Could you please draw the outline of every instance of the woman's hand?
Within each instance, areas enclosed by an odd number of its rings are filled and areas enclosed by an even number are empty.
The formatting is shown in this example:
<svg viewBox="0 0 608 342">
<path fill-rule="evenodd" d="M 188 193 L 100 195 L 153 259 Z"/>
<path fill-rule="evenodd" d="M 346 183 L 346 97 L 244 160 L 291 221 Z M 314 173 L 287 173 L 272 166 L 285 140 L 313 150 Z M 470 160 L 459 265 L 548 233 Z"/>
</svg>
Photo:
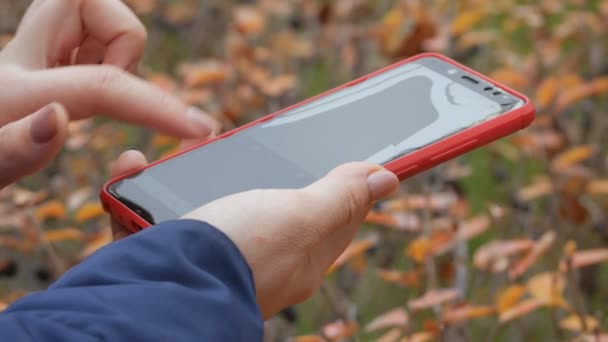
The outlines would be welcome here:
<svg viewBox="0 0 608 342">
<path fill-rule="evenodd" d="M 296 190 L 256 190 L 225 197 L 204 206 L 183 217 L 208 222 L 224 232 L 239 248 L 251 268 L 255 281 L 257 301 L 265 318 L 272 316 L 287 306 L 303 301 L 317 291 L 328 268 L 349 244 L 365 217 L 373 202 L 397 190 L 399 182 L 396 176 L 376 165 L 364 163 L 354 163 L 342 166 L 332 171 L 324 178 L 305 188 Z M 146 165 L 145 158 L 139 152 L 129 151 L 124 153 L 114 165 L 114 176 L 131 171 Z M 115 238 L 128 234 L 126 229 L 114 224 Z"/>
<path fill-rule="evenodd" d="M 40 169 L 53 159 L 64 143 L 68 121 L 87 118 L 99 114 L 130 123 L 156 128 L 166 133 L 185 138 L 203 138 L 219 128 L 214 120 L 195 109 L 187 107 L 175 98 L 125 71 L 134 68 L 143 54 L 146 38 L 146 30 L 132 12 L 119 0 L 35 0 L 24 17 L 15 37 L 0 53 L 0 160 L 0 188 L 24 176 Z"/>
</svg>

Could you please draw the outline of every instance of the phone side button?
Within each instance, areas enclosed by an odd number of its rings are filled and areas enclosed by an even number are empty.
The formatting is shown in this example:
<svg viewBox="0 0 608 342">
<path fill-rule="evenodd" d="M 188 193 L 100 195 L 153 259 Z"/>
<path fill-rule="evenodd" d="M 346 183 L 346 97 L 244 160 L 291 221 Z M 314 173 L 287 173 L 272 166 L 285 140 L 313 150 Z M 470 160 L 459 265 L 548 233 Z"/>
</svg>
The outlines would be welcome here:
<svg viewBox="0 0 608 342">
<path fill-rule="evenodd" d="M 430 159 L 432 162 L 439 160 L 450 159 L 457 156 L 467 150 L 471 148 L 476 144 L 477 144 L 479 140 L 475 139 L 468 142 L 457 147 L 451 149 L 445 152 L 435 156 Z"/>
</svg>

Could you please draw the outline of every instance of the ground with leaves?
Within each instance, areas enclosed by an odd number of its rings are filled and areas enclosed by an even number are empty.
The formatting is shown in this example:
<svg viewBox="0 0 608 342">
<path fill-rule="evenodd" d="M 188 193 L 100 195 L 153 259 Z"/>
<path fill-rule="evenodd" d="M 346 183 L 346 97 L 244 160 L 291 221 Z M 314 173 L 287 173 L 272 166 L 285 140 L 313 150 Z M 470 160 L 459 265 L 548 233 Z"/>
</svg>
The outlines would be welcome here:
<svg viewBox="0 0 608 342">
<path fill-rule="evenodd" d="M 338 0 L 334 1 L 274 0 L 242 1 L 230 0 L 127 0 L 150 30 L 150 43 L 139 75 L 214 115 L 227 130 L 408 56 L 425 51 L 439 51 L 531 96 L 540 111 L 533 127 L 405 182 L 399 195 L 375 207 L 357 239 L 334 264 L 320 294 L 267 323 L 267 341 L 290 339 L 300 342 L 350 339 L 387 341 L 532 340 L 608 341 L 608 291 L 604 285 L 608 282 L 608 160 L 605 153 L 608 141 L 608 0 L 483 1 L 479 0 Z M 72 123 L 70 139 L 62 156 L 44 171 L 0 192 L 0 306 L 6 305 L 30 291 L 42 288 L 72 265 L 110 241 L 108 222 L 96 198 L 110 162 L 125 148 L 139 148 L 153 159 L 175 150 L 176 139 L 101 119 Z M 0 47 L 9 40 L 28 1 L 12 0 L 0 2 Z"/>
</svg>

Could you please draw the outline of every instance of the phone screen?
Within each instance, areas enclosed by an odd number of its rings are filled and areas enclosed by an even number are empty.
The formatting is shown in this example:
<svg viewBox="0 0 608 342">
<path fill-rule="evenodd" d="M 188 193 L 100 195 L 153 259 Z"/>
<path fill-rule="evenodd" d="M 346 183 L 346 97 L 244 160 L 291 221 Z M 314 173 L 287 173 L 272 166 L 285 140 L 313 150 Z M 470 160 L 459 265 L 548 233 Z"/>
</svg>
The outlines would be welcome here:
<svg viewBox="0 0 608 342">
<path fill-rule="evenodd" d="M 168 160 L 112 185 L 109 191 L 152 224 L 180 217 L 209 202 L 231 194 L 254 189 L 277 188 L 299 188 L 312 183 L 340 164 L 355 161 L 366 161 L 383 164 L 522 105 L 523 101 L 449 63 L 433 57 L 426 57 L 404 64 L 283 113 L 269 120 Z"/>
</svg>

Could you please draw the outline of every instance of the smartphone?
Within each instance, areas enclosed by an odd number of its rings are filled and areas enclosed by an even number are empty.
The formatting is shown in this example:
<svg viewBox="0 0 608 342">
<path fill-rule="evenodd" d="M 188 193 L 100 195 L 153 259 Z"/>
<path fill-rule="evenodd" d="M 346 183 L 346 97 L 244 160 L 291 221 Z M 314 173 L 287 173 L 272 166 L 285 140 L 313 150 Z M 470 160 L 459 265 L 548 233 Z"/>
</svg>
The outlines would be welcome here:
<svg viewBox="0 0 608 342">
<path fill-rule="evenodd" d="M 524 128 L 534 120 L 534 106 L 526 97 L 444 56 L 437 54 L 421 54 L 375 72 L 320 95 L 265 117 L 187 150 L 156 162 L 142 169 L 110 181 L 102 188 L 101 197 L 104 208 L 116 220 L 134 231 L 165 221 L 178 218 L 207 203 L 228 195 L 254 189 L 277 188 L 299 188 L 310 184 L 341 164 L 354 161 L 367 161 L 380 164 L 404 179 L 471 150 Z"/>
</svg>

